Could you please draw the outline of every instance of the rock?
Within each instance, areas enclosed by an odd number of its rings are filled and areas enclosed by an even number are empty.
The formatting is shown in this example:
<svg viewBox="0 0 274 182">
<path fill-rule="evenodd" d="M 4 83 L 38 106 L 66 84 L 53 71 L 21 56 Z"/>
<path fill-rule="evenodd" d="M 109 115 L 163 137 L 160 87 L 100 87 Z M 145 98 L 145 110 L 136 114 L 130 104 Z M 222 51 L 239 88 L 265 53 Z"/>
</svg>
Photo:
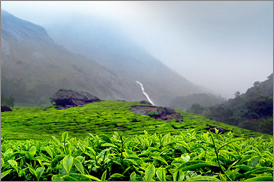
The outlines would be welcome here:
<svg viewBox="0 0 274 182">
<path fill-rule="evenodd" d="M 56 105 L 60 105 L 66 108 L 82 105 L 89 103 L 96 102 L 100 102 L 101 100 L 95 96 L 87 92 L 79 92 L 71 90 L 60 89 L 60 90 L 53 95 L 53 99 L 56 104 Z"/>
<path fill-rule="evenodd" d="M 144 100 L 143 100 L 138 103 L 144 104 L 153 105 L 149 102 Z"/>
<path fill-rule="evenodd" d="M 164 107 L 148 106 L 133 106 L 130 111 L 138 114 L 147 115 L 156 119 L 168 120 L 169 121 L 173 119 L 180 122 L 182 119 L 182 115 L 180 113 L 176 113 L 174 109 Z"/>
<path fill-rule="evenodd" d="M 137 120 L 135 118 L 131 121 L 136 122 L 137 122 Z"/>
<path fill-rule="evenodd" d="M 226 131 L 222 128 L 220 127 L 216 127 L 214 128 L 210 128 L 212 129 L 208 130 L 214 133 L 215 133 L 215 128 L 218 130 L 218 133 L 222 133 L 222 134 Z"/>
<path fill-rule="evenodd" d="M 1 112 L 12 111 L 10 107 L 2 105 L 1 106 Z"/>
</svg>

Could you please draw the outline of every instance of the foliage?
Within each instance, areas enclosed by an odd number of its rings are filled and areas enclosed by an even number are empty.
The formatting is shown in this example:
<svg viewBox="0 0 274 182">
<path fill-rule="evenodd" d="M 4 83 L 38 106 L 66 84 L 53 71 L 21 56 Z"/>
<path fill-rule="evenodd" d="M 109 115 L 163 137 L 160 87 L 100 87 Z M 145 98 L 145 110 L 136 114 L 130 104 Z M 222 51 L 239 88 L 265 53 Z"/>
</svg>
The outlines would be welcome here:
<svg viewBox="0 0 274 182">
<path fill-rule="evenodd" d="M 273 115 L 273 98 L 269 96 L 260 94 L 255 97 L 253 97 L 246 102 L 246 106 L 248 110 L 248 112 L 257 114 L 260 117 L 265 118 Z"/>
<path fill-rule="evenodd" d="M 125 136 L 120 132 L 114 132 L 113 136 L 91 134 L 83 139 L 70 138 L 68 132 L 63 132 L 60 139 L 53 137 L 48 141 L 29 140 L 5 141 L 1 143 L 1 180 L 7 181 L 16 180 L 71 181 L 107 181 L 111 180 L 134 181 L 224 181 L 232 180 L 234 181 L 255 180 L 273 180 L 273 139 L 262 139 L 261 137 L 245 139 L 241 138 L 234 138 L 233 133 L 230 132 L 224 135 L 214 134 L 208 132 L 197 134 L 194 129 L 183 130 L 179 135 L 172 135 L 169 133 L 156 135 L 156 133 L 151 135 L 145 130 L 143 135 L 129 136 Z"/>
<path fill-rule="evenodd" d="M 6 97 L 2 94 L 1 95 L 1 105 L 10 106 L 8 107 L 13 107 L 14 105 L 14 98 L 12 96 Z"/>
<path fill-rule="evenodd" d="M 240 136 L 244 133 L 246 137 L 252 137 L 261 136 L 263 133 L 258 133 L 236 127 L 213 121 L 205 117 L 182 111 L 175 111 L 182 114 L 183 118 L 183 122 L 169 121 L 164 121 L 159 119 L 155 119 L 149 116 L 134 113 L 130 111 L 131 107 L 137 105 L 143 105 L 136 102 L 110 101 L 102 101 L 81 106 L 73 107 L 63 110 L 57 110 L 54 106 L 48 107 L 30 107 L 20 108 L 14 107 L 12 112 L 5 112 L 1 113 L 1 132 L 5 139 L 50 139 L 52 135 L 57 137 L 62 133 L 66 131 L 70 132 L 72 137 L 83 138 L 89 133 L 110 135 L 115 131 L 120 131 L 124 133 L 124 135 L 137 135 L 143 133 L 144 127 L 150 135 L 154 133 L 161 134 L 169 132 L 172 134 L 180 134 L 180 132 L 186 129 L 195 128 L 197 133 L 202 133 L 207 131 L 212 127 L 221 127 L 227 131 L 233 131 L 235 136 Z M 264 137 L 273 137 L 265 134 Z"/>
<path fill-rule="evenodd" d="M 272 73 L 265 82 L 260 82 L 258 81 L 254 82 L 253 87 L 247 90 L 246 94 L 241 94 L 237 91 L 234 99 L 230 99 L 226 102 L 222 104 L 208 107 L 202 107 L 196 104 L 194 104 L 186 111 L 202 115 L 224 123 L 237 126 L 255 131 L 269 134 L 273 134 L 273 130 L 268 127 L 273 127 L 273 75 Z"/>
<path fill-rule="evenodd" d="M 158 116 L 161 115 L 157 112 L 149 112 L 148 115 L 151 116 Z"/>
</svg>

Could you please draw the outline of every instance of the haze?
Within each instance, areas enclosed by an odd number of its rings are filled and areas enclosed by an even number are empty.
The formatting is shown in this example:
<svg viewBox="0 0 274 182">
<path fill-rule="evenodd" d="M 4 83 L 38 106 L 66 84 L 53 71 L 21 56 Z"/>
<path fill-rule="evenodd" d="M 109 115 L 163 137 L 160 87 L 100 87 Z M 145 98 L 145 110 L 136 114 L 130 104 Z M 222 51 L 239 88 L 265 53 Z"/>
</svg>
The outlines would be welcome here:
<svg viewBox="0 0 274 182">
<path fill-rule="evenodd" d="M 155 57 L 193 83 L 203 86 L 217 94 L 227 98 L 233 98 L 236 91 L 243 93 L 252 86 L 255 81 L 264 81 L 273 71 L 273 1 L 244 1 L 240 2 L 230 1 L 219 2 L 211 1 L 202 2 L 198 1 L 191 2 L 187 1 L 130 1 L 126 2 L 112 1 L 105 1 L 101 2 L 93 1 L 86 1 L 80 2 L 72 1 L 64 2 L 46 1 L 36 2 L 30 1 L 26 2 L 18 1 L 1 1 L 1 8 L 20 18 L 42 26 L 47 29 L 51 24 L 61 22 L 70 22 L 72 15 L 82 20 L 88 19 L 88 17 L 95 16 L 105 19 L 112 22 L 116 25 L 129 37 L 145 48 L 150 53 Z"/>
</svg>

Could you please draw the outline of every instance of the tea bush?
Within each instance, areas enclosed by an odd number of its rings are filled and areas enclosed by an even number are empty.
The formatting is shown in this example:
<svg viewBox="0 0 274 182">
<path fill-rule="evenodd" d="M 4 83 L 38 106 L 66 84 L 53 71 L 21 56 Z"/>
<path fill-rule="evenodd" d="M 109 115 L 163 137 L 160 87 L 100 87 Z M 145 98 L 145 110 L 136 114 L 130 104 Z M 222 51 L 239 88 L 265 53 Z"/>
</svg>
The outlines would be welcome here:
<svg viewBox="0 0 274 182">
<path fill-rule="evenodd" d="M 134 113 L 130 111 L 130 108 L 135 105 L 143 105 L 137 102 L 107 101 L 101 101 L 103 102 L 92 103 L 81 106 L 70 108 L 63 110 L 58 110 L 53 107 L 16 108 L 12 108 L 13 112 L 1 112 L 1 136 L 7 139 L 50 139 L 52 135 L 57 137 L 62 133 L 66 131 L 70 132 L 71 136 L 79 138 L 84 138 L 89 133 L 98 134 L 103 133 L 111 136 L 114 131 L 123 131 L 124 135 L 134 135 L 142 133 L 145 128 L 150 134 L 156 133 L 159 134 L 164 134 L 168 132 L 172 134 L 178 134 L 183 130 L 190 128 L 195 128 L 197 133 L 203 133 L 207 131 L 212 127 L 219 126 L 228 131 L 232 131 L 236 137 L 240 137 L 243 133 L 247 138 L 252 137 L 258 137 L 263 135 L 265 139 L 273 136 L 251 131 L 211 120 L 205 117 L 182 111 L 176 111 L 183 115 L 183 121 L 179 123 L 175 121 L 164 121 L 159 119 L 155 119 L 149 116 Z"/>
<path fill-rule="evenodd" d="M 183 130 L 179 135 L 163 134 L 149 134 L 146 130 L 143 135 L 127 136 L 123 136 L 121 132 L 116 132 L 111 136 L 103 134 L 99 135 L 90 135 L 84 139 L 69 138 L 68 132 L 64 132 L 59 139 L 53 136 L 51 140 L 47 141 L 31 140 L 22 141 L 18 140 L 2 140 L 1 145 L 1 179 L 5 181 L 16 180 L 73 181 L 109 181 L 113 180 L 134 181 L 231 181 L 242 181 L 246 180 L 253 181 L 273 181 L 273 139 L 262 139 L 261 137 L 245 139 L 243 138 L 234 138 L 233 133 L 230 132 L 223 135 L 206 132 L 207 133 L 197 134 L 194 129 Z"/>
</svg>

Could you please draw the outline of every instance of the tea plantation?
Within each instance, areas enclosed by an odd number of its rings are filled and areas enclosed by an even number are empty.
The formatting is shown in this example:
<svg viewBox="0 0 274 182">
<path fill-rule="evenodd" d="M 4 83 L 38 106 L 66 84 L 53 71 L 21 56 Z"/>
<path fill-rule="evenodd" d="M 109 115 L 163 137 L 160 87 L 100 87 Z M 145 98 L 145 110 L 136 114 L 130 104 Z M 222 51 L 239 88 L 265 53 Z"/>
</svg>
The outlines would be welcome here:
<svg viewBox="0 0 274 182">
<path fill-rule="evenodd" d="M 273 142 L 272 135 L 258 133 L 214 121 L 199 115 L 179 111 L 183 116 L 182 122 L 157 120 L 148 116 L 130 112 L 130 108 L 135 105 L 143 105 L 136 102 L 110 101 L 103 101 L 57 111 L 54 107 L 26 108 L 12 108 L 13 112 L 1 112 L 1 180 L 22 180 L 87 181 L 93 180 L 102 181 L 185 181 L 242 181 L 246 180 L 257 181 L 273 181 Z M 207 131 L 211 128 L 218 126 L 228 131 L 224 134 L 214 134 Z"/>
</svg>

